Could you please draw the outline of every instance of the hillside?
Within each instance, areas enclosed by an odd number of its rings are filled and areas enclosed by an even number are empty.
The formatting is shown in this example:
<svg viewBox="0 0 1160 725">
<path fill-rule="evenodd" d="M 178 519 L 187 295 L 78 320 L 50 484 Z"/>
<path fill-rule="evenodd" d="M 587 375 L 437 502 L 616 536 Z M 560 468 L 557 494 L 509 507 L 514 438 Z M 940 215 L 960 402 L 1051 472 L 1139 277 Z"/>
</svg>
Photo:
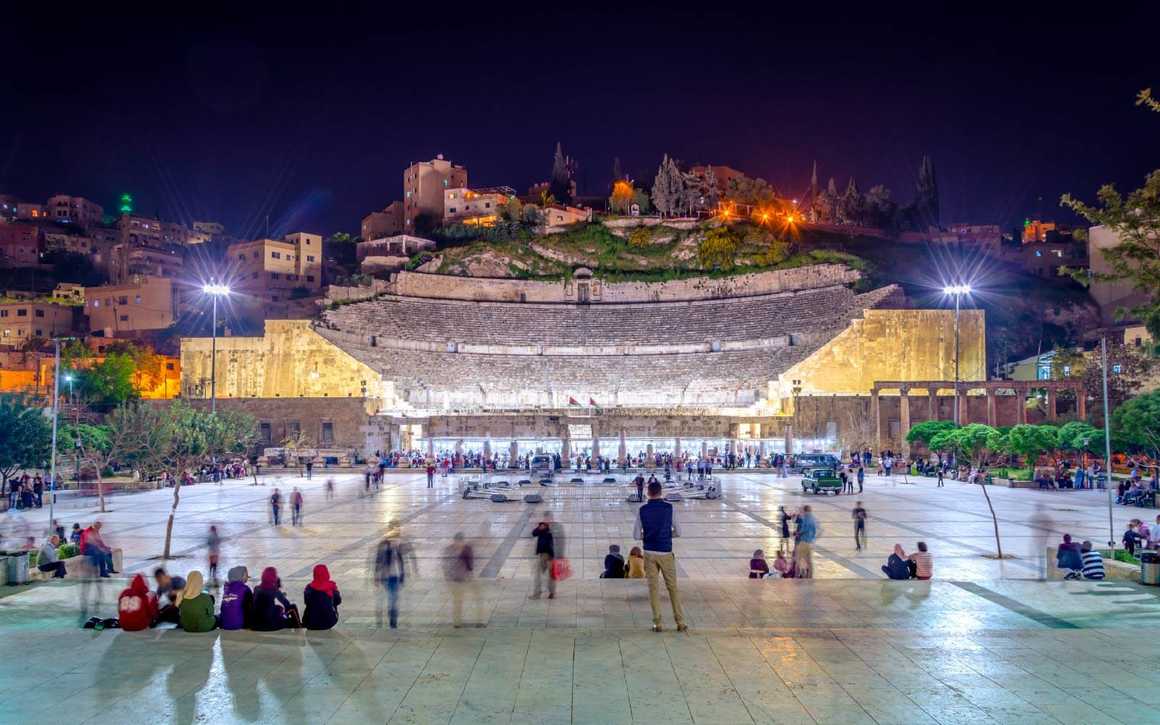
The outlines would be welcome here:
<svg viewBox="0 0 1160 725">
<path fill-rule="evenodd" d="M 988 318 L 988 347 L 992 368 L 997 362 L 1016 359 L 1079 341 L 1083 330 L 1097 323 L 1097 311 L 1086 290 L 1067 278 L 1045 279 L 1029 275 L 1016 266 L 946 245 L 903 243 L 876 237 L 849 235 L 804 227 L 775 229 L 743 222 L 723 227 L 717 222 L 678 222 L 672 225 L 610 227 L 600 223 L 576 225 L 560 233 L 536 235 L 525 229 L 488 230 L 475 238 L 444 240 L 440 250 L 413 258 L 411 268 L 428 272 L 460 276 L 562 279 L 578 267 L 589 267 L 598 277 L 609 280 L 660 281 L 695 276 L 718 276 L 828 262 L 841 263 L 864 272 L 863 289 L 899 283 L 916 306 L 935 307 L 947 304 L 940 287 L 954 280 L 958 270 L 971 270 L 965 275 L 979 290 L 970 303 L 986 311 Z"/>
</svg>

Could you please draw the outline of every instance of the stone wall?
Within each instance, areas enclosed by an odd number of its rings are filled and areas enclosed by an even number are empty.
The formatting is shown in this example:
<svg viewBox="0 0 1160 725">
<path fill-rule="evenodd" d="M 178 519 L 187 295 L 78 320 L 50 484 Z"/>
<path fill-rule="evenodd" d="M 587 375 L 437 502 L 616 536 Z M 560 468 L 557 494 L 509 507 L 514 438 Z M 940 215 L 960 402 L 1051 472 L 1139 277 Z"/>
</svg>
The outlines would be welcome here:
<svg viewBox="0 0 1160 725">
<path fill-rule="evenodd" d="M 792 396 L 793 380 L 801 380 L 802 394 L 830 394 L 845 395 L 868 394 L 875 381 L 954 380 L 955 313 L 951 310 L 909 310 L 867 309 L 862 320 L 856 320 L 844 331 L 822 346 L 819 350 L 783 373 L 769 397 L 785 399 Z M 985 318 L 982 310 L 969 310 L 960 312 L 960 381 L 986 380 Z"/>
<path fill-rule="evenodd" d="M 736 275 L 724 278 L 700 277 L 656 283 L 636 282 L 609 283 L 596 279 L 589 280 L 577 279 L 555 282 L 508 279 L 487 279 L 428 274 L 403 271 L 392 276 L 392 292 L 403 297 L 475 301 L 561 303 L 576 302 L 579 283 L 591 284 L 589 300 L 593 303 L 630 303 L 716 299 L 728 297 L 742 297 L 849 284 L 859 279 L 860 274 L 841 265 L 824 264 L 798 268 Z"/>
<path fill-rule="evenodd" d="M 372 412 L 393 403 L 393 385 L 383 381 L 381 375 L 314 332 L 308 320 L 267 320 L 264 337 L 221 337 L 217 338 L 216 393 L 218 400 L 234 398 L 337 398 L 366 399 L 366 407 Z M 190 399 L 209 398 L 211 389 L 211 338 L 182 338 L 181 345 L 182 396 Z"/>
<path fill-rule="evenodd" d="M 366 410 L 367 402 L 360 398 L 305 399 L 299 398 L 261 398 L 223 399 L 219 396 L 217 404 L 219 410 L 236 410 L 248 413 L 258 420 L 260 434 L 267 425 L 270 435 L 269 441 L 258 439 L 258 447 L 280 446 L 297 426 L 304 437 L 306 447 L 313 447 L 356 450 L 365 455 L 368 450 L 372 453 L 380 446 L 368 445 L 368 440 L 375 431 Z M 333 437 L 332 442 L 323 442 L 323 423 L 329 423 Z M 208 407 L 208 400 L 191 400 L 191 404 L 198 407 Z"/>
</svg>

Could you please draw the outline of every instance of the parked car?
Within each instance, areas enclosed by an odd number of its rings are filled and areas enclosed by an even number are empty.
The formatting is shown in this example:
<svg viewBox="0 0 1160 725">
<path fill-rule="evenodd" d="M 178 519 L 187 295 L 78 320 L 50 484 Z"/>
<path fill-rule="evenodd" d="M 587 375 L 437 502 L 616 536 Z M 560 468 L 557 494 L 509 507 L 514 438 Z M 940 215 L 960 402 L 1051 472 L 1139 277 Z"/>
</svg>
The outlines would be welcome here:
<svg viewBox="0 0 1160 725">
<path fill-rule="evenodd" d="M 837 470 L 842 464 L 836 455 L 825 453 L 803 453 L 794 456 L 793 464 L 789 468 L 790 474 L 802 474 L 811 468 L 822 467 L 826 467 Z"/>
<path fill-rule="evenodd" d="M 834 468 L 826 467 L 810 468 L 804 472 L 801 483 L 803 492 L 811 492 L 815 494 L 832 491 L 836 494 L 841 494 L 843 485 Z"/>
</svg>

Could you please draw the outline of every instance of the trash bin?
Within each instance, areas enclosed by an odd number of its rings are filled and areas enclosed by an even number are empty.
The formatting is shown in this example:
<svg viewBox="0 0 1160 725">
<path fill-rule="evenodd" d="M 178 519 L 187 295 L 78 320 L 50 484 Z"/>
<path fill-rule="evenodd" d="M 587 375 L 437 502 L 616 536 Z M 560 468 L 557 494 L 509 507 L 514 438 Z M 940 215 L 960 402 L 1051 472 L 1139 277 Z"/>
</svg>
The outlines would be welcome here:
<svg viewBox="0 0 1160 725">
<path fill-rule="evenodd" d="M 1160 552 L 1152 551 L 1145 551 L 1140 553 L 1141 567 L 1141 573 L 1140 578 L 1141 584 L 1155 586 L 1160 586 Z"/>
<path fill-rule="evenodd" d="M 0 555 L 0 586 L 6 585 L 7 581 L 7 555 Z"/>
<path fill-rule="evenodd" d="M 26 552 L 8 555 L 6 561 L 7 584 L 12 585 L 27 584 L 29 579 L 28 568 L 28 556 Z"/>
</svg>

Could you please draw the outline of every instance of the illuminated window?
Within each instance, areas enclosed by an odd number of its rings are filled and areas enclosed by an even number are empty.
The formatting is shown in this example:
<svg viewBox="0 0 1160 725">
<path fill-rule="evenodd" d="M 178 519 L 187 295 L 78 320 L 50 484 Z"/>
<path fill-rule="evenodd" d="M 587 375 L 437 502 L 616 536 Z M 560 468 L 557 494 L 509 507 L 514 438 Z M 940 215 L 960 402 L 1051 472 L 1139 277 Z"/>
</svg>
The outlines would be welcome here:
<svg viewBox="0 0 1160 725">
<path fill-rule="evenodd" d="M 274 251 L 271 252 L 271 257 L 274 259 L 279 259 L 282 257 L 281 256 L 280 252 Z"/>
<path fill-rule="evenodd" d="M 315 257 L 311 255 L 307 255 L 306 257 L 306 261 L 310 262 L 314 262 L 315 261 Z"/>
</svg>

